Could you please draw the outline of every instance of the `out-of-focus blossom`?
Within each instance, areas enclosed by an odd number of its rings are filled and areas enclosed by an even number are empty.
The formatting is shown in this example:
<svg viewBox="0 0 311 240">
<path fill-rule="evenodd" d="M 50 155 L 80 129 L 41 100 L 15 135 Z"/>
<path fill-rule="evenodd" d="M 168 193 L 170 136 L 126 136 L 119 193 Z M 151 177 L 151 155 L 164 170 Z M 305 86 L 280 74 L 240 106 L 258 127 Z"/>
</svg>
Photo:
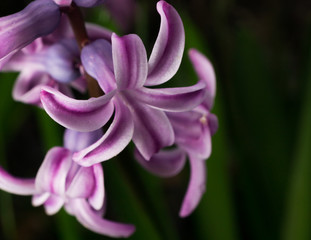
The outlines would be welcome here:
<svg viewBox="0 0 311 240">
<path fill-rule="evenodd" d="M 12 55 L 38 38 L 50 34 L 56 29 L 60 22 L 61 18 L 61 7 L 67 7 L 73 2 L 70 0 L 35 0 L 20 12 L 3 17 L 0 18 L 0 69 L 8 60 Z M 92 7 L 103 3 L 103 0 L 73 0 L 78 6 L 87 7 Z"/>
<path fill-rule="evenodd" d="M 72 96 L 71 91 L 71 87 L 81 92 L 86 91 L 86 82 L 80 71 L 81 67 L 80 52 L 66 17 L 63 17 L 61 24 L 52 34 L 37 39 L 30 44 L 14 54 L 3 66 L 2 71 L 16 71 L 20 72 L 13 89 L 13 99 L 29 104 L 41 106 L 40 95 L 41 88 L 44 86 L 49 86 L 54 88 L 68 96 Z M 86 24 L 87 30 L 91 40 L 99 38 L 110 40 L 111 36 L 111 32 L 101 27 L 91 24 Z"/>
<path fill-rule="evenodd" d="M 211 155 L 211 136 L 217 131 L 218 125 L 218 121 L 216 116 L 210 112 L 212 108 L 216 92 L 216 82 L 214 70 L 209 60 L 204 55 L 193 49 L 189 51 L 189 55 L 200 81 L 205 83 L 205 99 L 201 104 L 192 110 L 183 112 L 167 112 L 167 115 L 173 127 L 175 135 L 175 144 L 178 148 L 171 150 L 163 150 L 151 157 L 149 161 L 144 158 L 137 150 L 135 154 L 138 161 L 145 169 L 159 176 L 166 177 L 173 176 L 179 173 L 183 167 L 186 160 L 186 156 L 188 156 L 191 170 L 190 175 L 190 179 L 187 191 L 183 201 L 181 209 L 179 213 L 181 217 L 187 217 L 196 208 L 199 203 L 202 196 L 205 191 L 206 179 L 206 164 L 205 160 Z"/>
<path fill-rule="evenodd" d="M 87 133 L 83 133 L 67 130 L 65 134 L 64 143 L 64 147 L 53 147 L 47 154 L 39 170 L 35 179 L 21 179 L 12 176 L 0 167 L 0 189 L 4 190 L 11 193 L 21 195 L 33 195 L 32 202 L 34 206 L 44 205 L 45 210 L 48 215 L 56 214 L 63 206 L 69 214 L 74 215 L 81 224 L 92 231 L 112 237 L 127 237 L 133 233 L 136 228 L 132 225 L 119 223 L 100 218 L 104 211 L 104 202 L 105 194 L 104 187 L 103 170 L 101 164 L 95 164 L 90 167 L 82 167 L 72 161 L 72 154 L 97 140 L 100 136 L 102 132 L 98 131 Z"/>
<path fill-rule="evenodd" d="M 54 31 L 58 25 L 60 21 L 61 15 L 59 8 L 53 1 L 49 0 L 37 0 L 30 3 L 26 8 L 19 12 L 11 15 L 0 18 L 0 67 L 7 61 L 9 57 L 17 51 L 21 49 L 32 42 L 37 38 L 48 34 Z"/>
<path fill-rule="evenodd" d="M 49 115 L 56 121 L 67 128 L 79 131 L 90 131 L 100 128 L 105 125 L 114 111 L 114 120 L 107 131 L 100 140 L 87 148 L 74 154 L 74 160 L 86 167 L 98 162 L 110 159 L 123 150 L 132 138 L 140 153 L 147 159 L 162 148 L 174 143 L 174 133 L 170 122 L 164 111 L 177 112 L 190 110 L 202 102 L 205 94 L 205 83 L 201 82 L 191 87 L 173 88 L 149 88 L 145 86 L 155 86 L 169 80 L 177 71 L 181 61 L 184 48 L 184 31 L 181 19 L 175 9 L 163 0 L 157 3 L 157 9 L 161 16 L 161 28 L 148 62 L 146 51 L 140 38 L 133 34 L 120 37 L 115 34 L 112 35 L 111 44 L 104 40 L 98 40 L 83 48 L 81 57 L 84 68 L 91 76 L 98 80 L 99 85 L 106 94 L 100 97 L 87 100 L 74 100 L 50 88 L 43 88 L 41 95 L 41 99 L 43 106 Z"/>
</svg>

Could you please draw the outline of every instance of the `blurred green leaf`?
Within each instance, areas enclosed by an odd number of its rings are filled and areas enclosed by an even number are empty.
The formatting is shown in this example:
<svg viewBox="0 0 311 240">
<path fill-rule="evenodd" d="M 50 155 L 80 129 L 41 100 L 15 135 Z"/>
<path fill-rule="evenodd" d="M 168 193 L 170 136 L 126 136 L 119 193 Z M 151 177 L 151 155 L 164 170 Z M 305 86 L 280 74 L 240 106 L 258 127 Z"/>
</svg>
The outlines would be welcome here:
<svg viewBox="0 0 311 240">
<path fill-rule="evenodd" d="M 311 146 L 310 148 L 311 140 L 311 57 L 310 38 L 309 36 L 308 53 L 305 69 L 302 75 L 308 81 L 305 90 L 304 99 L 298 126 L 298 131 L 296 143 L 296 150 L 293 156 L 293 168 L 289 187 L 286 212 L 283 231 L 283 240 L 307 240 L 311 239 L 311 230 L 310 226 L 311 220 L 311 190 L 310 186 L 311 180 Z"/>
<path fill-rule="evenodd" d="M 234 101 L 230 103 L 234 107 L 231 111 L 235 126 L 235 144 L 238 150 L 238 162 L 240 170 L 239 187 L 243 197 L 243 204 L 242 208 L 245 213 L 246 226 L 245 227 L 252 238 L 261 239 L 275 239 L 279 237 L 279 227 L 284 205 L 284 194 L 286 186 L 286 181 L 289 169 L 288 164 L 291 151 L 290 131 L 286 131 L 290 126 L 287 120 L 283 102 L 267 65 L 264 54 L 266 49 L 258 42 L 249 28 L 240 26 L 236 34 L 236 47 L 232 65 L 234 66 L 232 92 Z"/>
</svg>

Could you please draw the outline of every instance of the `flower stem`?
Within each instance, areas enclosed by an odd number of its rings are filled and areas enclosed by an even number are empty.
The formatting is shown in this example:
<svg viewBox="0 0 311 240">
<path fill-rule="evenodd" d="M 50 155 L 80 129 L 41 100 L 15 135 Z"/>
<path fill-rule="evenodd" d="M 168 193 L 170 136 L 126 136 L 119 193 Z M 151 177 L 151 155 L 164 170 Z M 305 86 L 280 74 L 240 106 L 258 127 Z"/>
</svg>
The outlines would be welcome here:
<svg viewBox="0 0 311 240">
<path fill-rule="evenodd" d="M 72 3 L 71 6 L 64 8 L 61 9 L 68 17 L 73 31 L 79 47 L 80 51 L 89 43 L 89 40 L 85 25 L 85 24 L 80 8 L 74 3 Z M 90 96 L 93 97 L 98 97 L 103 95 L 104 94 L 101 89 L 96 80 L 89 75 L 88 73 L 84 72 L 84 77 L 86 78 L 88 86 L 88 91 Z"/>
</svg>

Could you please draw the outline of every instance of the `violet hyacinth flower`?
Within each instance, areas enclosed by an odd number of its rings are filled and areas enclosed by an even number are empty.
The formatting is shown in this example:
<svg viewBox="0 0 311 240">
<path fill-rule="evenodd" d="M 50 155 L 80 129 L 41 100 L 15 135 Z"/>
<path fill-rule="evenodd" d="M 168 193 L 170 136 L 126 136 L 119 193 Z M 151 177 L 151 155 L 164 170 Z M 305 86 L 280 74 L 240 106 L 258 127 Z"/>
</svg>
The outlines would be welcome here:
<svg viewBox="0 0 311 240">
<path fill-rule="evenodd" d="M 86 91 L 86 82 L 80 71 L 81 64 L 80 57 L 80 52 L 66 16 L 61 19 L 61 25 L 51 34 L 37 39 L 27 46 L 15 53 L 3 66 L 2 71 L 16 71 L 20 73 L 14 86 L 13 93 L 13 97 L 16 101 L 20 101 L 24 103 L 41 106 L 40 95 L 41 88 L 44 86 L 49 86 L 54 88 L 68 96 L 73 96 L 71 92 L 71 87 L 81 92 Z M 104 28 L 91 24 L 87 23 L 86 28 L 91 39 L 103 38 L 109 40 L 111 37 L 111 32 Z"/>
<path fill-rule="evenodd" d="M 45 43 L 43 38 L 39 38 L 15 54 L 3 67 L 2 71 L 16 71 L 20 73 L 15 83 L 13 91 L 13 96 L 14 100 L 29 104 L 40 106 L 41 105 L 40 96 L 40 91 L 43 86 L 50 86 L 62 92 L 67 95 L 72 96 L 70 88 L 71 86 L 81 92 L 86 91 L 86 83 L 81 74 L 78 66 L 79 56 L 79 49 L 74 39 L 65 39 L 52 45 Z"/>
<path fill-rule="evenodd" d="M 158 176 L 167 177 L 173 176 L 179 173 L 183 167 L 188 155 L 191 170 L 188 188 L 181 207 L 179 215 L 183 217 L 189 216 L 199 203 L 202 196 L 205 191 L 206 173 L 205 159 L 209 157 L 211 153 L 211 136 L 217 131 L 218 125 L 218 121 L 216 116 L 210 112 L 212 108 L 216 92 L 216 83 L 214 70 L 209 60 L 204 55 L 193 49 L 189 51 L 189 55 L 200 81 L 204 81 L 206 85 L 206 93 L 204 101 L 197 107 L 190 111 L 182 112 L 167 112 L 168 117 L 173 127 L 175 135 L 175 143 L 178 148 L 171 150 L 163 150 L 156 154 L 148 161 L 137 151 L 135 153 L 137 160 L 144 168 Z"/>
<path fill-rule="evenodd" d="M 48 35 L 54 31 L 60 23 L 61 15 L 61 7 L 69 7 L 72 1 L 65 0 L 35 0 L 20 12 L 0 18 L 0 69 L 11 56 L 18 51 L 32 42 L 39 37 Z M 83 7 L 92 7 L 103 3 L 103 0 L 73 0 L 77 5 Z"/>
<path fill-rule="evenodd" d="M 101 164 L 95 164 L 90 167 L 82 167 L 72 161 L 72 154 L 97 140 L 101 133 L 98 131 L 87 133 L 83 133 L 67 130 L 64 139 L 64 147 L 55 147 L 49 150 L 39 170 L 35 179 L 21 179 L 12 176 L 0 167 L 0 189 L 14 194 L 23 195 L 33 195 L 32 203 L 35 207 L 43 204 L 47 214 L 50 215 L 57 213 L 63 205 L 69 214 L 75 216 L 80 223 L 87 228 L 97 233 L 113 237 L 128 237 L 134 232 L 135 228 L 133 225 L 115 222 L 101 218 L 101 216 L 105 210 L 104 205 L 105 194 L 104 187 L 103 170 Z"/>
<path fill-rule="evenodd" d="M 148 159 L 162 148 L 174 143 L 174 133 L 170 122 L 164 111 L 177 112 L 190 110 L 202 102 L 205 94 L 205 84 L 201 82 L 191 87 L 173 88 L 149 88 L 145 86 L 155 86 L 169 80 L 177 71 L 181 61 L 184 48 L 184 31 L 181 19 L 175 9 L 164 1 L 158 1 L 157 9 L 161 17 L 161 24 L 159 34 L 148 62 L 146 51 L 140 38 L 133 34 L 122 37 L 113 34 L 110 42 L 103 40 L 98 40 L 83 48 L 81 57 L 84 68 L 91 76 L 98 80 L 99 85 L 106 94 L 100 97 L 87 100 L 78 100 L 72 99 L 50 88 L 43 88 L 41 95 L 41 101 L 44 108 L 54 120 L 67 128 L 79 131 L 90 131 L 98 129 L 105 125 L 114 111 L 114 119 L 108 130 L 98 142 L 74 154 L 73 159 L 78 163 L 84 166 L 89 166 L 98 162 L 110 159 L 123 150 L 132 139 L 137 148 L 144 158 Z"/>
</svg>

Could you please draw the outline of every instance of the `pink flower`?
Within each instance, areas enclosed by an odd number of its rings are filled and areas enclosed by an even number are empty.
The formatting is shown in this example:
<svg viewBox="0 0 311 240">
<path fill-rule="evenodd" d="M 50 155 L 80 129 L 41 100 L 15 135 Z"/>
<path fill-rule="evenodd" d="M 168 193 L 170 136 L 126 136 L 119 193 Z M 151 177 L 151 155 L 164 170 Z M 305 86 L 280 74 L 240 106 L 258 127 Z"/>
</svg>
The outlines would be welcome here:
<svg viewBox="0 0 311 240">
<path fill-rule="evenodd" d="M 187 217 L 196 208 L 199 203 L 202 196 L 205 191 L 206 179 L 206 172 L 205 159 L 209 158 L 212 146 L 211 141 L 211 136 L 218 130 L 218 121 L 216 116 L 210 112 L 213 105 L 216 92 L 216 82 L 214 70 L 209 60 L 204 55 L 193 49 L 189 51 L 189 55 L 200 81 L 205 83 L 205 97 L 202 103 L 192 110 L 183 112 L 168 112 L 166 113 L 173 127 L 175 136 L 175 144 L 178 148 L 171 150 L 163 150 L 151 157 L 149 161 L 144 158 L 137 150 L 135 154 L 138 161 L 145 169 L 159 176 L 168 177 L 178 174 L 182 169 L 188 155 L 191 170 L 188 188 L 179 213 L 181 217 Z"/>
<path fill-rule="evenodd" d="M 101 216 L 104 212 L 104 204 L 105 194 L 104 187 L 103 170 L 101 164 L 95 164 L 90 167 L 82 167 L 72 161 L 72 156 L 73 152 L 81 149 L 97 140 L 101 133 L 97 131 L 89 133 L 83 133 L 67 130 L 64 139 L 64 147 L 54 147 L 47 153 L 35 179 L 21 179 L 12 176 L 0 167 L 0 189 L 4 190 L 11 193 L 21 195 L 33 195 L 32 202 L 34 206 L 44 205 L 46 213 L 50 215 L 57 213 L 63 206 L 69 214 L 75 216 L 80 223 L 87 228 L 97 233 L 113 237 L 129 237 L 136 228 L 132 225 L 115 222 L 101 218 Z"/>
<path fill-rule="evenodd" d="M 114 112 L 114 118 L 109 128 L 102 138 L 92 145 L 76 153 L 73 158 L 78 163 L 84 166 L 89 166 L 98 162 L 110 159 L 115 156 L 125 148 L 132 139 L 140 153 L 147 159 L 162 148 L 174 143 L 174 132 L 170 122 L 164 111 L 175 112 L 187 111 L 201 103 L 205 94 L 205 83 L 201 82 L 191 87 L 173 88 L 150 88 L 165 82 L 174 76 L 180 65 L 184 48 L 184 31 L 181 19 L 175 9 L 163 0 L 157 3 L 157 9 L 161 16 L 161 27 L 151 55 L 148 61 L 145 48 L 140 38 L 133 34 L 122 37 L 113 34 L 110 42 L 103 40 L 98 40 L 83 48 L 81 57 L 83 66 L 88 73 L 97 80 L 101 88 L 106 94 L 100 97 L 87 100 L 78 100 L 72 99 L 50 88 L 43 88 L 41 95 L 42 105 L 49 115 L 57 122 L 67 128 L 79 131 L 92 131 L 100 128 L 105 125 Z"/>
</svg>

